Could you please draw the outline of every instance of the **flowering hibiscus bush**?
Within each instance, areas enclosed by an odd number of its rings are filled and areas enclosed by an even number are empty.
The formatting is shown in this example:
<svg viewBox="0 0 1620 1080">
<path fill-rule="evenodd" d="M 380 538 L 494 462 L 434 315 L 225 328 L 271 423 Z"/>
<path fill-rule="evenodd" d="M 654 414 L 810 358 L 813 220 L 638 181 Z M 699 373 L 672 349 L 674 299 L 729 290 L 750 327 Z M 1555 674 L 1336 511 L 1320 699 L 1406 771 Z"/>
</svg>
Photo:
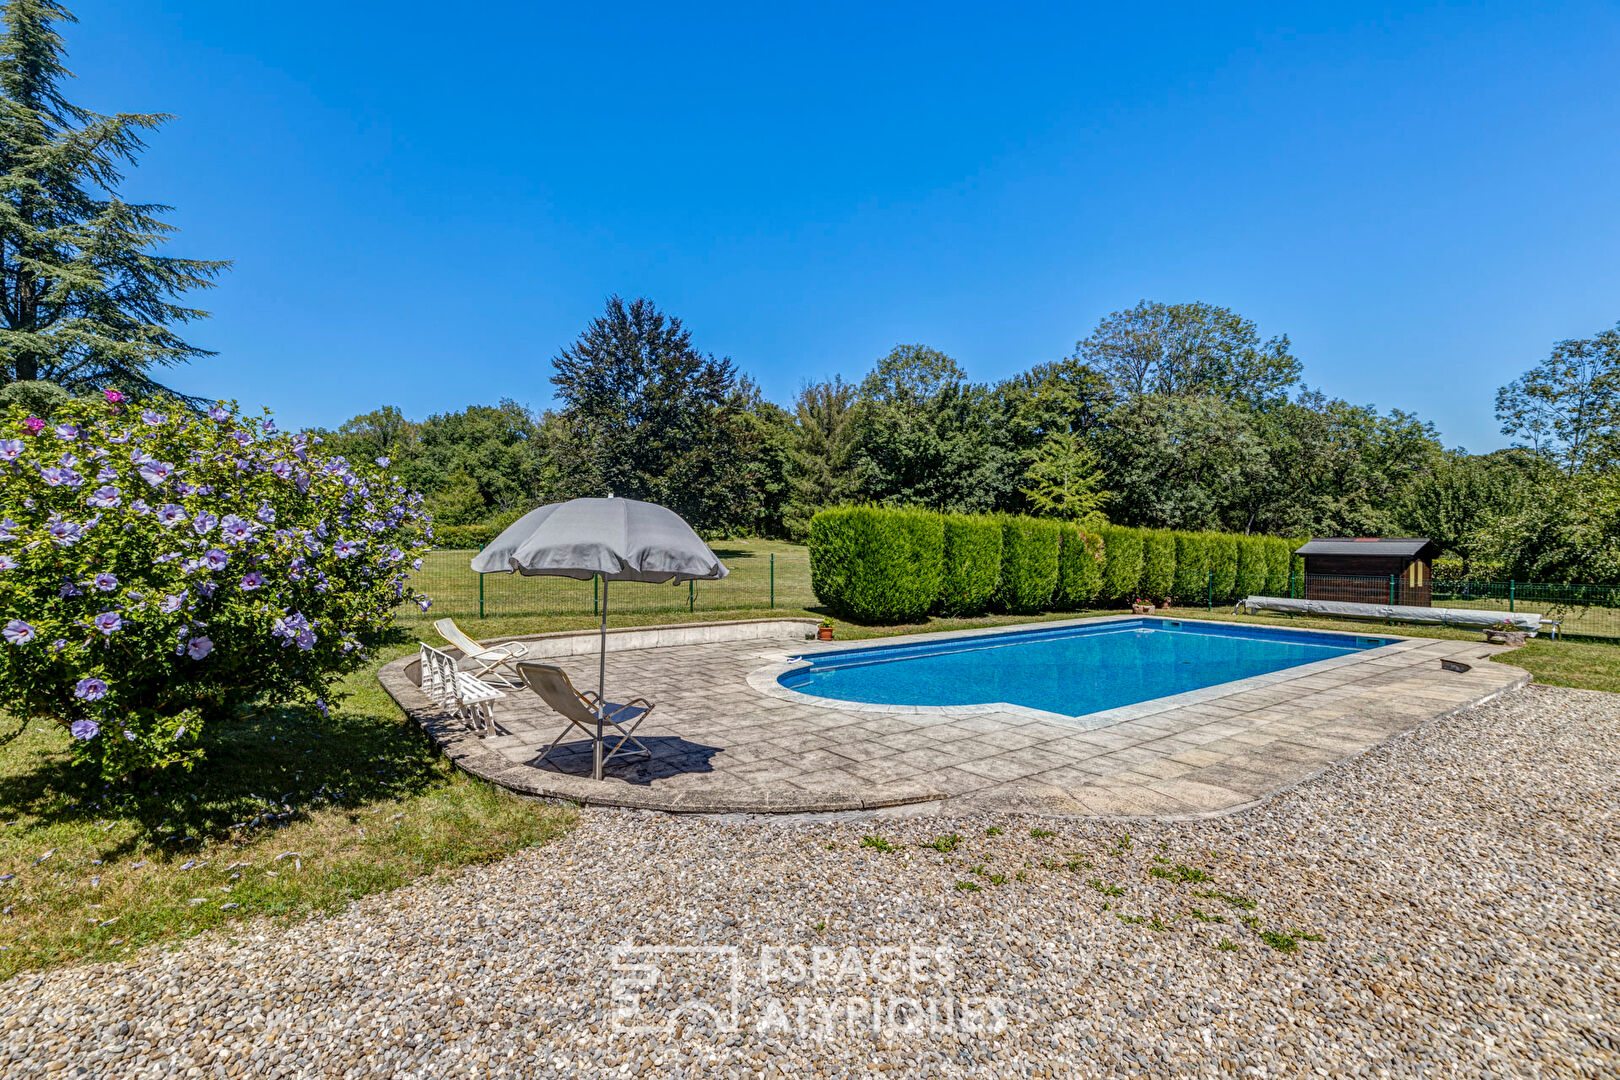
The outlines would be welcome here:
<svg viewBox="0 0 1620 1080">
<path fill-rule="evenodd" d="M 278 433 L 269 418 L 251 418 L 221 404 L 201 415 L 175 406 L 143 409 L 110 390 L 102 398 L 76 399 L 54 411 L 49 424 L 13 408 L 0 421 L 0 707 L 20 718 L 49 718 L 69 729 L 82 760 L 95 761 L 106 777 L 196 760 L 202 724 L 249 700 L 304 701 L 322 707 L 329 682 L 363 663 L 365 647 L 402 601 L 429 602 L 408 590 L 408 578 L 431 534 L 420 498 L 375 466 L 322 455 L 316 438 Z"/>
</svg>

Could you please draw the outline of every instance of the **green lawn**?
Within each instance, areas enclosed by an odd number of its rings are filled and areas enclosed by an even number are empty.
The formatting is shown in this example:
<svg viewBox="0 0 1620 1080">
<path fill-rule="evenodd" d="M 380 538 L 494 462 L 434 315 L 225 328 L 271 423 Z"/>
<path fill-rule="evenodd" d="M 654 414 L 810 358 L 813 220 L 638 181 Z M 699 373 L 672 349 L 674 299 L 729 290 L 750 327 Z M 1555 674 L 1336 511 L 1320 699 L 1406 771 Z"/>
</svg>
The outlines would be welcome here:
<svg viewBox="0 0 1620 1080">
<path fill-rule="evenodd" d="M 405 720 L 374 678 L 377 665 L 412 648 L 398 643 L 345 682 L 349 695 L 328 721 L 306 711 L 278 710 L 214 727 L 207 735 L 207 758 L 192 772 L 117 794 L 68 767 L 68 738 L 57 728 L 37 724 L 0 751 L 0 874 L 11 876 L 0 888 L 0 979 L 23 970 L 126 955 L 140 945 L 177 939 L 259 915 L 289 918 L 338 909 L 353 898 L 398 886 L 427 873 L 494 859 L 565 833 L 576 816 L 570 810 L 521 801 L 452 769 L 417 727 Z"/>
</svg>

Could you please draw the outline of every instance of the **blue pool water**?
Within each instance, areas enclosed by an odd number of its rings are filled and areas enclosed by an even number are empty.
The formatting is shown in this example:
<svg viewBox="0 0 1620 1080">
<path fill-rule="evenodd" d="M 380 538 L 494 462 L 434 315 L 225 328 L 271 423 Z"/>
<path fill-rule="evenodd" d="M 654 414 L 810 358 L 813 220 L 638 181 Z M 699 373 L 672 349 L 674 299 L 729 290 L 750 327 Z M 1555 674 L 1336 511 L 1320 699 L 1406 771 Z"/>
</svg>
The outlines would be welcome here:
<svg viewBox="0 0 1620 1080">
<path fill-rule="evenodd" d="M 812 665 L 780 675 L 780 685 L 811 695 L 855 702 L 933 706 L 1008 703 L 1070 716 L 1078 716 L 1250 677 L 1389 644 L 1393 639 L 1145 618 L 1081 626 L 1013 631 L 900 646 L 878 646 L 805 655 Z"/>
</svg>

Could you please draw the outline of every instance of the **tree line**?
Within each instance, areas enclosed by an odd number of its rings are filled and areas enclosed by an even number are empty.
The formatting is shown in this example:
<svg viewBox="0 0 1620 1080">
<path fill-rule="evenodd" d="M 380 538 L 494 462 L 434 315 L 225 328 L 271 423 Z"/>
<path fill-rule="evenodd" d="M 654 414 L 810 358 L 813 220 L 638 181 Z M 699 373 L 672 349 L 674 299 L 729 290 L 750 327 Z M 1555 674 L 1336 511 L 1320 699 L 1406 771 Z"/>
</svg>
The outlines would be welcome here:
<svg viewBox="0 0 1620 1080">
<path fill-rule="evenodd" d="M 411 422 L 390 406 L 352 419 L 325 437 L 349 456 L 382 457 L 426 494 L 441 524 L 495 528 L 540 502 L 607 493 L 668 504 L 709 536 L 752 535 L 803 539 L 817 510 L 853 502 L 962 513 L 1010 512 L 1151 528 L 1281 535 L 1427 535 L 1478 574 L 1508 573 L 1544 580 L 1612 580 L 1619 576 L 1620 329 L 1556 345 L 1549 357 L 1498 393 L 1497 415 L 1515 447 L 1482 455 L 1444 447 L 1433 425 L 1407 411 L 1353 404 L 1307 387 L 1287 336 L 1264 337 L 1252 321 L 1212 304 L 1147 302 L 1109 315 L 1066 356 L 994 383 L 972 382 L 956 359 L 923 344 L 895 346 L 858 379 L 807 381 L 787 405 L 771 402 L 732 362 L 699 351 L 687 327 L 646 300 L 616 298 L 554 361 L 555 408 L 537 413 L 511 400 Z"/>
</svg>

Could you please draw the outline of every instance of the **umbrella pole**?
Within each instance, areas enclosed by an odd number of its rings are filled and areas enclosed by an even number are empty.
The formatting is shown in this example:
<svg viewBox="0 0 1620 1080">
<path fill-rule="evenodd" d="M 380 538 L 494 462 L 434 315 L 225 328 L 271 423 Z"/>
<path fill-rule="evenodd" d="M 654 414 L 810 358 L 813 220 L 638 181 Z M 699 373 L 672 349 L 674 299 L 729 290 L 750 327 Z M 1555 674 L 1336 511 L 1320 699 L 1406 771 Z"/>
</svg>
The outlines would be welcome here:
<svg viewBox="0 0 1620 1080">
<path fill-rule="evenodd" d="M 593 778 L 600 781 L 603 777 L 602 743 L 603 739 L 603 716 L 606 707 L 605 690 L 605 667 L 608 600 L 608 581 L 603 577 L 602 582 L 599 669 L 599 680 L 597 710 L 596 736 L 594 746 Z"/>
</svg>

